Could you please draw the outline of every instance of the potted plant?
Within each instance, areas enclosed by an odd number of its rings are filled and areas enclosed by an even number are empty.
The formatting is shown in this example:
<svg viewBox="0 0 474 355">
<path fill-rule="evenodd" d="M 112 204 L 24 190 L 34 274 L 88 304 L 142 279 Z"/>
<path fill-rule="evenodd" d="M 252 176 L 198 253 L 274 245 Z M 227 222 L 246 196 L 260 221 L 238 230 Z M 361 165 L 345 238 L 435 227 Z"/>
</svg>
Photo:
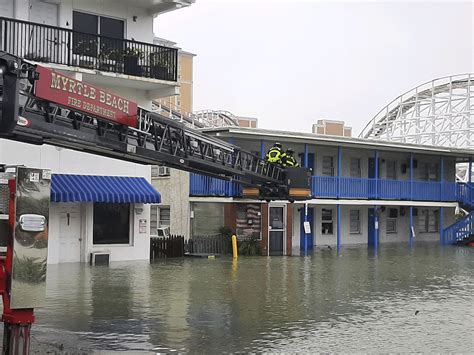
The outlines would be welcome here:
<svg viewBox="0 0 474 355">
<path fill-rule="evenodd" d="M 161 53 L 155 52 L 150 54 L 150 73 L 152 78 L 161 79 L 166 79 L 168 75 L 169 66 L 169 62 L 168 57 L 165 53 Z"/>
<path fill-rule="evenodd" d="M 130 75 L 137 75 L 135 76 L 141 75 L 141 69 L 138 63 L 138 60 L 143 57 L 143 52 L 141 51 L 137 48 L 126 48 L 123 53 L 124 73 Z"/>
</svg>

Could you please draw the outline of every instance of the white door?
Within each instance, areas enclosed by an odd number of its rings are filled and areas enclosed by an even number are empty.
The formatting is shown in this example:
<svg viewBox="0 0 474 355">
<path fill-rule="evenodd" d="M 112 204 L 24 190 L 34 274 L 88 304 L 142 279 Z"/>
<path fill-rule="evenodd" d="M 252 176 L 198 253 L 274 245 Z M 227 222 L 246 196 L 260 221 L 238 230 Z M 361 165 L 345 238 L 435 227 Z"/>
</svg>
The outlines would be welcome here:
<svg viewBox="0 0 474 355">
<path fill-rule="evenodd" d="M 59 262 L 80 262 L 82 237 L 81 232 L 81 205 L 76 203 L 64 203 L 59 206 L 60 215 L 59 242 Z"/>
<path fill-rule="evenodd" d="M 13 18 L 13 15 L 14 1 L 10 0 L 0 0 L 0 16 L 5 17 Z"/>
<path fill-rule="evenodd" d="M 34 22 L 48 25 L 53 26 L 58 26 L 58 5 L 56 4 L 46 2 L 38 0 L 32 0 L 30 8 L 30 21 Z"/>
</svg>

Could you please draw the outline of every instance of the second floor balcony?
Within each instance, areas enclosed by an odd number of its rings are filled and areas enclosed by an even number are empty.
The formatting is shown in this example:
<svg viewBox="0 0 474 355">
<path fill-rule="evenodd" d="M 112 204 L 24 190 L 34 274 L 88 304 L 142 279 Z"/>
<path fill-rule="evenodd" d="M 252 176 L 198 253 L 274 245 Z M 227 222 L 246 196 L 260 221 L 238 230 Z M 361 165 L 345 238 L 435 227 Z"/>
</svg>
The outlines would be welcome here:
<svg viewBox="0 0 474 355">
<path fill-rule="evenodd" d="M 312 176 L 312 198 L 339 199 L 358 199 L 381 200 L 439 201 L 450 202 L 458 201 L 467 204 L 474 204 L 474 195 L 468 185 L 454 182 L 440 181 L 396 180 L 341 177 L 335 176 L 328 177 L 322 176 Z M 192 174 L 190 181 L 190 196 L 212 196 L 241 197 L 241 191 L 239 184 L 197 174 Z"/>
<path fill-rule="evenodd" d="M 178 49 L 130 40 L 113 38 L 100 35 L 95 35 L 74 31 L 70 29 L 40 24 L 8 18 L 0 17 L 0 49 L 17 56 L 37 62 L 56 64 L 127 75 L 137 77 L 176 82 L 178 66 Z"/>
</svg>

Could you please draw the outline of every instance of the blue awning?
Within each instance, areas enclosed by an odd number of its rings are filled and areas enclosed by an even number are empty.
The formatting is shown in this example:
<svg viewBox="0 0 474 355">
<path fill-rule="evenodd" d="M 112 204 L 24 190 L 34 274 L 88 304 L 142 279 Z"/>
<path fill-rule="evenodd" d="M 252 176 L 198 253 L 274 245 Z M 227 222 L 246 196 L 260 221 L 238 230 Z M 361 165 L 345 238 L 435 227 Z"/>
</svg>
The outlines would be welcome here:
<svg viewBox="0 0 474 355">
<path fill-rule="evenodd" d="M 53 174 L 51 188 L 51 202 L 93 202 L 116 203 L 161 203 L 161 196 L 145 178 L 139 177 L 96 176 L 84 175 L 58 174 Z"/>
</svg>

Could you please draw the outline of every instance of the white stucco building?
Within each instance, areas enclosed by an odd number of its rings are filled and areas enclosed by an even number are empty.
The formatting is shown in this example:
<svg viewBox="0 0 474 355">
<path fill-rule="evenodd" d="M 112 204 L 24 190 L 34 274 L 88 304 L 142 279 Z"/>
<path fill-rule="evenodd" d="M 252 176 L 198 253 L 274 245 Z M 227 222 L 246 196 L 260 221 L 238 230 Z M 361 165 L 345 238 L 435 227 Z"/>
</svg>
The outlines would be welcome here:
<svg viewBox="0 0 474 355">
<path fill-rule="evenodd" d="M 76 79 L 91 83 L 133 101 L 146 108 L 151 108 L 151 100 L 177 94 L 179 90 L 177 79 L 177 49 L 153 44 L 153 20 L 162 13 L 191 5 L 195 0 L 137 0 L 132 2 L 125 0 L 0 0 L 0 49 L 33 61 Z M 48 263 L 71 262 L 88 262 L 93 252 L 107 252 L 110 256 L 110 261 L 127 260 L 145 260 L 149 258 L 150 218 L 150 207 L 144 200 L 131 203 L 107 203 L 95 201 L 79 201 L 71 203 L 58 197 L 56 201 L 52 201 L 50 209 Z M 142 183 L 144 178 L 149 184 L 151 177 L 151 167 L 46 145 L 38 146 L 1 139 L 0 144 L 0 164 L 25 166 L 51 169 L 53 176 L 90 176 L 103 177 L 119 177 Z"/>
</svg>

